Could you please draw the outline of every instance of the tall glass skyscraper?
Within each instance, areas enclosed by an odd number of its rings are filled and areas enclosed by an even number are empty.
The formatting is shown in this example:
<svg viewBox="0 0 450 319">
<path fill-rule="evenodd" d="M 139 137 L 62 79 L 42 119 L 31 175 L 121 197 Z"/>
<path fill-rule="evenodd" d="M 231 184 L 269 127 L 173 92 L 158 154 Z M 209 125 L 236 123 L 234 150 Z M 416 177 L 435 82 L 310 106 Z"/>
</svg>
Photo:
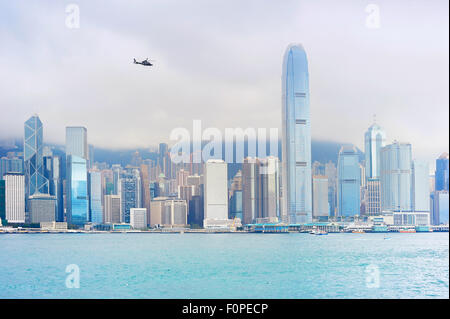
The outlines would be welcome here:
<svg viewBox="0 0 450 319">
<path fill-rule="evenodd" d="M 74 155 L 67 155 L 67 173 L 67 181 L 66 185 L 67 193 L 67 222 L 71 224 L 82 225 L 89 221 L 88 211 L 89 211 L 88 199 L 87 176 L 87 162 L 84 158 Z"/>
<path fill-rule="evenodd" d="M 360 209 L 360 185 L 361 173 L 357 151 L 353 145 L 346 145 L 341 148 L 338 158 L 338 210 L 339 216 L 343 216 L 345 217 L 359 215 Z"/>
<path fill-rule="evenodd" d="M 89 221 L 88 181 L 87 180 L 88 155 L 87 132 L 86 127 L 66 127 L 66 158 L 67 162 L 66 177 L 67 181 L 66 185 L 67 201 L 67 221 L 72 224 L 81 225 Z"/>
<path fill-rule="evenodd" d="M 89 150 L 87 140 L 87 129 L 84 127 L 66 127 L 66 155 L 73 155 L 89 160 Z"/>
<path fill-rule="evenodd" d="M 44 175 L 43 150 L 43 127 L 42 123 L 37 115 L 33 115 L 24 123 L 24 158 L 25 174 L 26 194 L 26 198 L 36 193 L 48 194 L 49 184 L 48 180 Z"/>
<path fill-rule="evenodd" d="M 440 156 L 436 161 L 435 182 L 435 190 L 438 191 L 448 191 L 449 189 L 449 155 L 448 153 L 444 153 L 440 155 Z"/>
<path fill-rule="evenodd" d="M 283 215 L 286 215 L 290 223 L 303 223 L 312 221 L 311 151 L 310 116 L 309 93 L 309 78 L 307 58 L 304 48 L 299 44 L 293 44 L 288 46 L 284 56 L 282 80 L 282 154 L 283 210 Z"/>
<path fill-rule="evenodd" d="M 365 134 L 365 169 L 366 179 L 372 179 L 379 178 L 380 174 L 380 152 L 381 148 L 385 146 L 386 135 L 379 125 L 373 123 L 369 128 Z"/>
</svg>

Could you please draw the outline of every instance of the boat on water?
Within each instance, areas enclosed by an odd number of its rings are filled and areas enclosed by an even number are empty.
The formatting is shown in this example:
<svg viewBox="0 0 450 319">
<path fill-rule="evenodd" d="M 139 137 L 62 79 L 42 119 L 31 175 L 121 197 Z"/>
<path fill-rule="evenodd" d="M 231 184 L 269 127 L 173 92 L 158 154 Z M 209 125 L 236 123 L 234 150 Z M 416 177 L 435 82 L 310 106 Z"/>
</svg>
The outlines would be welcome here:
<svg viewBox="0 0 450 319">
<path fill-rule="evenodd" d="M 416 230 L 414 229 L 407 229 L 403 228 L 405 229 L 399 229 L 399 233 L 416 233 Z"/>
<path fill-rule="evenodd" d="M 310 234 L 315 235 L 328 235 L 328 232 L 321 230 L 320 230 L 315 229 L 311 231 Z"/>
<path fill-rule="evenodd" d="M 363 230 L 353 230 L 352 233 L 365 233 L 365 231 Z"/>
</svg>

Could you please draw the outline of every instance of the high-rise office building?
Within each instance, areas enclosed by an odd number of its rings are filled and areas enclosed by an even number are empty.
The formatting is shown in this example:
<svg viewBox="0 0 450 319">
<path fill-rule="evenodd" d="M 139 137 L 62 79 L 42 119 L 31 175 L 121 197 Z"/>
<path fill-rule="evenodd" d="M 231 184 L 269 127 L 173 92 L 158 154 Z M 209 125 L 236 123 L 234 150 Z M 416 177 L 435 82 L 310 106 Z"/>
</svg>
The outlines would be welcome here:
<svg viewBox="0 0 450 319">
<path fill-rule="evenodd" d="M 0 179 L 2 179 L 3 175 L 10 172 L 20 173 L 24 173 L 23 164 L 23 159 L 21 158 L 16 158 L 18 157 L 12 158 L 2 157 L 0 160 Z"/>
<path fill-rule="evenodd" d="M 87 170 L 89 166 L 89 152 L 87 140 L 87 128 L 78 126 L 76 127 L 66 127 L 66 142 L 65 146 L 66 152 L 66 182 L 67 222 L 73 224 L 81 226 L 85 223 L 89 221 L 88 179 Z"/>
<path fill-rule="evenodd" d="M 104 223 L 112 224 L 115 223 L 120 223 L 121 221 L 121 200 L 120 195 L 105 195 L 105 201 L 104 199 L 105 204 L 104 217 Z"/>
<path fill-rule="evenodd" d="M 66 186 L 66 203 L 67 207 L 66 214 L 68 223 L 80 226 L 84 225 L 85 223 L 89 221 L 89 206 L 88 193 L 87 170 L 87 160 L 81 157 L 74 155 L 67 155 Z"/>
<path fill-rule="evenodd" d="M 435 182 L 435 191 L 449 191 L 449 155 L 448 153 L 444 153 L 440 155 L 440 156 L 436 161 Z"/>
<path fill-rule="evenodd" d="M 449 191 L 444 190 L 442 191 L 436 191 L 434 194 L 434 198 L 433 205 L 434 203 L 433 212 L 433 221 L 435 225 L 444 224 L 448 224 L 449 222 Z"/>
<path fill-rule="evenodd" d="M 328 179 L 326 176 L 318 175 L 313 177 L 313 217 L 317 219 L 321 219 L 329 217 L 328 189 Z"/>
<path fill-rule="evenodd" d="M 262 218 L 261 195 L 261 184 L 262 184 L 260 180 L 262 176 L 260 173 L 259 160 L 255 158 L 244 158 L 244 162 L 242 164 L 242 210 L 243 218 L 242 220 L 243 224 L 249 224 L 253 223 L 258 218 Z"/>
<path fill-rule="evenodd" d="M 0 226 L 5 225 L 7 221 L 6 220 L 6 197 L 5 182 L 1 176 L 0 178 L 0 221 L 1 219 Z"/>
<path fill-rule="evenodd" d="M 359 215 L 360 209 L 360 171 L 358 155 L 356 148 L 352 145 L 346 145 L 341 147 L 338 158 L 338 185 L 337 194 L 338 210 L 339 216 L 347 217 L 352 216 Z"/>
<path fill-rule="evenodd" d="M 204 213 L 204 207 L 203 209 L 204 201 L 203 196 L 199 195 L 194 195 L 189 202 L 188 219 L 188 223 L 192 225 L 198 225 L 199 227 L 203 227 Z"/>
<path fill-rule="evenodd" d="M 25 206 L 25 175 L 18 173 L 8 173 L 3 176 L 3 178 L 5 181 L 5 215 L 6 220 L 10 223 L 26 223 Z"/>
<path fill-rule="evenodd" d="M 49 183 L 49 194 L 55 197 L 56 221 L 60 222 L 64 222 L 64 211 L 63 188 L 62 167 L 61 156 L 50 155 L 44 157 L 44 176 L 48 179 Z"/>
<path fill-rule="evenodd" d="M 369 216 L 379 215 L 381 212 L 381 200 L 380 195 L 381 197 L 380 188 L 380 180 L 377 178 L 369 178 L 367 179 L 366 188 L 366 193 L 365 210 L 365 214 Z"/>
<path fill-rule="evenodd" d="M 87 129 L 84 127 L 66 127 L 66 156 L 73 155 L 89 160 L 89 150 L 87 140 Z"/>
<path fill-rule="evenodd" d="M 150 204 L 151 200 L 150 185 L 149 170 L 149 166 L 146 164 L 141 164 L 140 168 L 141 180 L 142 202 L 142 207 L 146 208 L 147 217 L 146 218 L 147 223 L 149 223 L 150 219 Z"/>
<path fill-rule="evenodd" d="M 120 177 L 122 172 L 122 168 L 121 165 L 117 164 L 114 164 L 110 167 L 112 168 L 113 180 L 114 187 L 113 194 L 118 195 L 120 195 Z"/>
<path fill-rule="evenodd" d="M 242 194 L 243 194 L 242 190 L 235 190 L 231 196 L 230 201 L 230 211 L 229 218 L 231 219 L 238 218 L 242 220 L 243 218 L 243 198 Z"/>
<path fill-rule="evenodd" d="M 385 146 L 386 140 L 386 135 L 383 129 L 375 123 L 369 127 L 365 134 L 365 177 L 366 181 L 369 178 L 375 179 L 380 177 L 380 154 L 381 148 Z M 364 178 L 364 176 L 361 177 Z"/>
<path fill-rule="evenodd" d="M 430 212 L 430 207 L 429 176 L 429 166 L 427 162 L 415 160 L 412 163 L 412 181 L 411 190 L 412 210 L 418 212 Z"/>
<path fill-rule="evenodd" d="M 185 200 L 175 199 L 167 199 L 164 204 L 164 208 L 162 212 L 161 220 L 161 224 L 165 226 L 173 226 L 184 227 L 187 223 L 187 204 Z"/>
<path fill-rule="evenodd" d="M 336 194 L 337 190 L 337 169 L 334 163 L 330 161 L 329 162 L 325 164 L 325 176 L 327 177 L 328 183 L 328 196 L 329 212 L 329 216 L 334 217 L 335 217 L 336 211 L 337 198 Z"/>
<path fill-rule="evenodd" d="M 153 227 L 157 225 L 161 225 L 162 223 L 162 216 L 165 209 L 165 201 L 169 199 L 166 197 L 156 197 L 152 199 L 151 204 L 151 208 L 150 217 L 151 215 L 150 222 L 150 226 Z"/>
<path fill-rule="evenodd" d="M 219 224 L 225 221 L 228 221 L 228 196 L 227 173 L 227 163 L 222 160 L 210 159 L 205 163 L 204 176 L 204 223 L 205 227 L 210 226 L 214 227 L 214 225 Z"/>
<path fill-rule="evenodd" d="M 380 153 L 381 165 L 380 181 L 381 183 L 381 207 L 382 211 L 411 211 L 412 209 L 411 193 L 412 169 L 412 157 L 411 144 L 395 142 L 382 148 Z"/>
<path fill-rule="evenodd" d="M 166 177 L 170 178 L 168 174 L 169 166 L 168 155 L 169 157 L 168 151 L 169 153 L 168 146 L 166 143 L 160 143 L 159 146 L 158 165 L 160 168 L 162 172 Z"/>
<path fill-rule="evenodd" d="M 33 115 L 24 123 L 24 158 L 25 174 L 26 198 L 36 193 L 48 194 L 49 185 L 48 180 L 44 177 L 43 148 L 43 127 L 42 123 L 37 115 Z"/>
<path fill-rule="evenodd" d="M 131 208 L 130 213 L 130 224 L 133 229 L 140 229 L 142 230 L 147 228 L 147 223 L 148 225 L 147 218 L 147 209 L 145 208 Z"/>
<path fill-rule="evenodd" d="M 290 223 L 312 222 L 311 158 L 311 132 L 309 94 L 309 78 L 307 58 L 305 51 L 301 45 L 290 45 L 285 52 L 283 64 L 282 87 L 282 157 L 283 161 L 282 165 L 283 173 L 283 213 L 286 212 L 289 219 Z"/>
<path fill-rule="evenodd" d="M 37 193 L 29 197 L 30 209 L 30 213 L 29 222 L 32 223 L 37 224 L 45 222 L 52 222 L 56 221 L 56 197 L 48 194 L 39 194 Z"/>
<path fill-rule="evenodd" d="M 122 209 L 121 212 L 121 221 L 126 223 L 130 223 L 130 208 L 142 208 L 142 203 L 141 182 L 140 173 L 138 169 L 132 168 L 127 168 L 122 174 L 120 180 L 120 192 Z"/>
<path fill-rule="evenodd" d="M 262 202 L 261 206 L 262 210 L 262 218 L 276 218 L 281 219 L 280 181 L 279 158 L 271 156 L 266 158 L 260 159 L 259 163 L 260 165 L 259 169 L 259 173 L 261 177 L 261 198 Z"/>
<path fill-rule="evenodd" d="M 91 170 L 88 174 L 88 179 L 89 201 L 89 220 L 94 224 L 103 224 L 103 218 L 102 195 L 101 172 L 96 170 Z"/>
</svg>

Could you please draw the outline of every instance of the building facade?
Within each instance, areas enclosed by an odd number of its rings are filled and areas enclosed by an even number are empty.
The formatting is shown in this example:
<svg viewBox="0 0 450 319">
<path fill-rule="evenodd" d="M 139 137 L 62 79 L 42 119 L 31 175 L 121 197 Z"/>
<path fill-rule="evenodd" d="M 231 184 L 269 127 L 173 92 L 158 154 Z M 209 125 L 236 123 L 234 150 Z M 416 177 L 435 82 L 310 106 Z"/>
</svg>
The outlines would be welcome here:
<svg viewBox="0 0 450 319">
<path fill-rule="evenodd" d="M 49 183 L 47 179 L 44 175 L 43 150 L 43 127 L 42 123 L 37 115 L 33 115 L 24 123 L 24 157 L 26 192 L 26 198 L 36 193 L 47 194 L 49 189 Z"/>
<path fill-rule="evenodd" d="M 101 172 L 96 170 L 90 170 L 88 176 L 89 203 L 89 220 L 94 224 L 103 224 L 103 218 L 102 195 L 102 183 Z"/>
<path fill-rule="evenodd" d="M 5 183 L 5 216 L 6 220 L 10 223 L 26 223 L 25 206 L 25 175 L 18 173 L 8 173 L 3 176 Z"/>
<path fill-rule="evenodd" d="M 411 190 L 412 210 L 420 212 L 430 212 L 430 207 L 429 176 L 429 166 L 427 162 L 415 160 L 412 163 L 412 179 Z"/>
<path fill-rule="evenodd" d="M 210 159 L 205 163 L 204 176 L 204 225 L 213 225 L 217 222 L 228 220 L 228 196 L 227 173 L 227 163 L 222 160 Z"/>
<path fill-rule="evenodd" d="M 328 189 L 328 178 L 322 175 L 313 176 L 313 217 L 317 219 L 327 218 L 329 215 Z"/>
<path fill-rule="evenodd" d="M 383 129 L 377 124 L 373 124 L 368 129 L 365 134 L 365 179 L 375 179 L 380 177 L 380 154 L 381 148 L 385 147 L 386 139 L 386 135 Z"/>
<path fill-rule="evenodd" d="M 347 217 L 359 215 L 360 209 L 360 178 L 361 180 L 358 154 L 354 145 L 345 145 L 340 150 L 338 158 L 338 188 L 337 193 L 338 201 L 338 210 L 339 216 Z"/>
<path fill-rule="evenodd" d="M 412 173 L 412 158 L 411 144 L 395 142 L 394 143 L 386 146 L 381 149 L 381 172 L 380 176 L 381 188 L 381 205 L 382 211 L 411 211 L 412 209 L 411 193 Z"/>
<path fill-rule="evenodd" d="M 282 175 L 283 187 L 283 204 L 282 211 L 285 212 L 290 223 L 303 223 L 312 221 L 312 201 L 311 178 L 311 132 L 309 94 L 309 77 L 307 57 L 302 45 L 290 45 L 285 52 L 283 63 L 282 86 L 282 155 L 283 162 L 282 167 L 283 171 Z"/>
</svg>

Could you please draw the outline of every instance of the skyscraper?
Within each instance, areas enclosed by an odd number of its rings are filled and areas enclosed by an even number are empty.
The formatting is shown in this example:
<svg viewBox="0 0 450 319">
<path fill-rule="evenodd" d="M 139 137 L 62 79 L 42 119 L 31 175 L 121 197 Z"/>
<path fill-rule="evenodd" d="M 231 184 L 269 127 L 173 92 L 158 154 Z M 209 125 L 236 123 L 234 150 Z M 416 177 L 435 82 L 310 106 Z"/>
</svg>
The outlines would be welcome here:
<svg viewBox="0 0 450 319">
<path fill-rule="evenodd" d="M 60 222 L 64 222 L 64 211 L 63 190 L 62 167 L 61 157 L 53 155 L 44 157 L 44 173 L 49 182 L 49 194 L 55 196 L 56 202 L 56 221 Z"/>
<path fill-rule="evenodd" d="M 67 219 L 68 223 L 76 224 L 80 226 L 89 221 L 88 181 L 87 178 L 87 169 L 89 165 L 87 137 L 87 131 L 85 127 L 66 127 L 66 190 L 67 212 Z"/>
<path fill-rule="evenodd" d="M 8 173 L 3 176 L 3 178 L 5 181 L 5 203 L 6 207 L 5 212 L 5 217 L 8 222 L 13 223 L 26 223 L 25 208 L 25 178 L 23 174 L 17 173 Z"/>
<path fill-rule="evenodd" d="M 369 127 L 365 134 L 365 179 L 372 178 L 380 178 L 380 152 L 381 148 L 385 146 L 386 135 L 383 129 L 375 123 Z"/>
<path fill-rule="evenodd" d="M 319 218 L 319 219 L 328 217 L 329 215 L 328 189 L 328 178 L 325 176 L 318 175 L 313 177 L 313 214 L 314 218 Z"/>
<path fill-rule="evenodd" d="M 204 188 L 204 225 L 205 227 L 223 223 L 223 222 L 228 220 L 228 196 L 227 173 L 227 164 L 223 160 L 211 159 L 205 163 Z"/>
<path fill-rule="evenodd" d="M 88 175 L 89 202 L 89 213 L 90 221 L 94 224 L 102 224 L 103 222 L 102 194 L 101 175 L 101 171 L 91 170 Z"/>
<path fill-rule="evenodd" d="M 261 183 L 261 199 L 262 203 L 261 205 L 263 218 L 281 218 L 280 187 L 280 182 L 279 159 L 276 157 L 270 156 L 260 160 L 260 166 L 259 170 Z"/>
<path fill-rule="evenodd" d="M 6 223 L 6 199 L 5 186 L 5 182 L 1 176 L 0 179 L 0 221 L 1 219 L 0 227 L 3 223 L 4 226 Z"/>
<path fill-rule="evenodd" d="M 449 155 L 448 153 L 444 153 L 440 155 L 440 156 L 436 161 L 435 183 L 435 191 L 449 191 Z"/>
<path fill-rule="evenodd" d="M 87 160 L 81 157 L 74 155 L 67 155 L 67 177 L 66 181 L 67 221 L 69 224 L 73 224 L 81 226 L 90 220 L 88 215 L 89 209 L 87 175 Z"/>
<path fill-rule="evenodd" d="M 411 188 L 412 210 L 418 212 L 418 211 L 425 212 L 430 212 L 430 203 L 429 180 L 429 166 L 427 162 L 415 160 L 412 163 L 412 183 Z"/>
<path fill-rule="evenodd" d="M 329 212 L 329 216 L 333 216 L 334 218 L 336 211 L 336 204 L 337 198 L 336 194 L 337 182 L 337 170 L 335 165 L 333 162 L 329 161 L 329 162 L 325 164 L 325 176 L 327 177 L 328 181 L 328 194 Z"/>
<path fill-rule="evenodd" d="M 142 208 L 141 180 L 139 170 L 132 168 L 123 172 L 120 181 L 120 192 L 122 209 L 121 210 L 121 222 L 130 223 L 130 212 L 131 208 Z"/>
<path fill-rule="evenodd" d="M 312 201 L 311 178 L 311 137 L 310 133 L 311 125 L 310 121 L 309 88 L 309 78 L 307 58 L 305 51 L 301 45 L 289 45 L 285 53 L 283 64 L 282 87 L 282 135 L 283 203 L 283 210 L 287 215 L 291 223 L 303 223 L 312 221 Z"/>
<path fill-rule="evenodd" d="M 25 174 L 26 198 L 36 193 L 48 194 L 49 185 L 48 180 L 44 177 L 43 154 L 43 127 L 42 123 L 37 115 L 33 115 L 24 123 L 24 158 Z"/>
<path fill-rule="evenodd" d="M 380 153 L 381 165 L 380 181 L 381 183 L 381 207 L 382 211 L 412 211 L 411 199 L 412 158 L 411 144 L 395 142 L 382 148 Z"/>
<path fill-rule="evenodd" d="M 84 127 L 80 127 L 66 127 L 66 155 L 73 155 L 89 160 L 89 150 L 87 140 L 87 129 Z"/>
<path fill-rule="evenodd" d="M 262 176 L 259 170 L 259 160 L 255 158 L 245 158 L 242 167 L 242 210 L 243 218 L 242 222 L 245 224 L 250 224 L 254 222 L 256 218 L 262 218 L 261 198 L 261 190 L 260 188 L 261 184 L 260 180 Z"/>
<path fill-rule="evenodd" d="M 356 149 L 353 145 L 346 145 L 341 147 L 338 158 L 338 214 L 345 217 L 359 215 L 360 209 L 360 170 L 358 156 Z"/>
<path fill-rule="evenodd" d="M 367 186 L 366 195 L 366 199 L 365 214 L 371 216 L 377 215 L 381 213 L 381 209 L 380 186 L 380 180 L 376 178 L 369 178 L 367 179 L 366 188 Z"/>
<path fill-rule="evenodd" d="M 120 223 L 121 219 L 121 199 L 119 195 L 105 195 L 105 200 L 104 223 Z"/>
</svg>

